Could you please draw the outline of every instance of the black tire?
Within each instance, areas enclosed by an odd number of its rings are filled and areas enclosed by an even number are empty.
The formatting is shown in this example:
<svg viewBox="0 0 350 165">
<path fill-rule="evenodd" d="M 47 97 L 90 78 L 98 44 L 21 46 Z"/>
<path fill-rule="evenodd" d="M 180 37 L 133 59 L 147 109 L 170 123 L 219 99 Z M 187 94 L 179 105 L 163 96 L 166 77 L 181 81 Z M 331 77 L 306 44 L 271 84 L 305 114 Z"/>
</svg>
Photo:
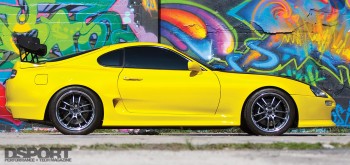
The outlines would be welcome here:
<svg viewBox="0 0 350 165">
<path fill-rule="evenodd" d="M 287 131 L 292 125 L 294 121 L 296 113 L 296 108 L 290 96 L 284 92 L 273 88 L 266 88 L 268 89 L 263 89 L 255 93 L 247 100 L 247 104 L 244 108 L 244 120 L 248 129 L 254 134 L 259 135 L 272 136 L 281 135 Z"/>
<path fill-rule="evenodd" d="M 244 119 L 243 121 L 242 119 L 240 127 L 241 130 L 249 135 L 257 135 L 253 132 L 248 128 L 246 123 Z"/>
<path fill-rule="evenodd" d="M 99 98 L 90 90 L 82 87 L 76 86 L 72 86 L 63 89 L 59 91 L 54 95 L 49 104 L 49 114 L 50 118 L 57 130 L 64 134 L 71 135 L 84 135 L 88 134 L 92 132 L 101 125 L 102 121 L 102 110 L 103 112 L 102 104 Z"/>
</svg>

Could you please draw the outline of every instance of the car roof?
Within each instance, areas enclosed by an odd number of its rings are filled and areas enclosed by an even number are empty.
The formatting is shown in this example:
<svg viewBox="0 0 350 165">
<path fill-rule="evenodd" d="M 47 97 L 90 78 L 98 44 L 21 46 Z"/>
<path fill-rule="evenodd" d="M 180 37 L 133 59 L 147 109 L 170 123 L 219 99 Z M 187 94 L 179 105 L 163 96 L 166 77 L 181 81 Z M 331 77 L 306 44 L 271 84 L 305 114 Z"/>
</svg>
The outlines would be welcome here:
<svg viewBox="0 0 350 165">
<path fill-rule="evenodd" d="M 130 47 L 139 46 L 151 46 L 167 48 L 174 50 L 174 48 L 167 45 L 157 43 L 147 42 L 131 42 L 129 43 L 119 43 L 111 45 L 104 46 L 100 48 L 93 49 L 72 54 L 47 60 L 47 62 L 55 62 L 64 60 L 69 59 L 73 57 L 75 57 L 86 54 L 86 53 L 93 52 L 96 50 L 105 49 L 117 49 Z"/>
<path fill-rule="evenodd" d="M 173 47 L 163 44 L 150 42 L 130 42 L 126 43 L 120 43 L 107 46 L 107 47 L 116 48 L 128 47 L 139 46 L 150 46 L 163 47 L 167 48 L 174 49 Z"/>
</svg>

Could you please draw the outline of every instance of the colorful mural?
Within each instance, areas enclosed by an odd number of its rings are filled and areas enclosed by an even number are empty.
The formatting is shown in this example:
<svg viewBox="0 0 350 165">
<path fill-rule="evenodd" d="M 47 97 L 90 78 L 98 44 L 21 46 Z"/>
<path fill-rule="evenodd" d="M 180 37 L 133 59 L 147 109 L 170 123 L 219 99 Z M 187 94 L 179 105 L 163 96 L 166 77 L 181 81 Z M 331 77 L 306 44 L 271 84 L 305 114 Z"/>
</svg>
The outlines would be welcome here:
<svg viewBox="0 0 350 165">
<path fill-rule="evenodd" d="M 277 75 L 290 77 L 320 87 L 328 92 L 337 100 L 338 104 L 336 108 L 332 113 L 334 121 L 338 126 L 350 127 L 350 84 L 349 80 L 350 72 L 350 1 L 336 0 L 239 0 L 232 1 L 228 0 L 213 1 L 209 0 L 146 0 L 106 0 L 102 1 L 84 0 L 79 2 L 72 0 L 0 0 L 0 80 L 3 84 L 0 88 L 0 126 L 4 125 L 16 130 L 24 127 L 22 122 L 13 119 L 4 108 L 5 99 L 3 90 L 5 86 L 4 82 L 9 76 L 14 63 L 19 59 L 18 52 L 14 39 L 19 35 L 36 36 L 49 48 L 45 58 L 53 58 L 121 42 L 129 42 L 146 41 L 157 42 L 158 38 L 163 43 L 172 45 L 198 59 L 206 62 L 218 68 L 239 72 L 246 72 Z"/>
<path fill-rule="evenodd" d="M 9 129 L 13 129 L 17 130 L 23 127 L 24 123 L 13 119 L 9 113 L 4 107 L 5 103 L 4 82 L 10 75 L 11 69 L 16 61 L 19 60 L 19 51 L 15 44 L 16 36 L 22 35 L 38 37 L 41 41 L 41 43 L 47 45 L 48 51 L 45 58 L 53 58 L 84 51 L 112 44 L 123 42 L 137 42 L 139 41 L 158 42 L 158 0 L 105 0 L 101 1 L 89 0 L 78 1 L 72 0 L 0 0 L 0 82 L 4 85 L 0 85 L 0 125 L 7 125 Z"/>
<path fill-rule="evenodd" d="M 350 84 L 349 80 L 350 58 L 350 8 L 349 1 L 337 0 L 237 0 L 233 1 L 225 0 L 218 1 L 204 0 L 162 0 L 160 12 L 160 28 L 161 42 L 172 45 L 198 59 L 206 62 L 218 68 L 240 72 L 247 72 L 285 76 L 318 86 L 330 93 L 337 100 L 338 106 L 332 114 L 334 122 L 339 126 L 350 127 Z"/>
</svg>

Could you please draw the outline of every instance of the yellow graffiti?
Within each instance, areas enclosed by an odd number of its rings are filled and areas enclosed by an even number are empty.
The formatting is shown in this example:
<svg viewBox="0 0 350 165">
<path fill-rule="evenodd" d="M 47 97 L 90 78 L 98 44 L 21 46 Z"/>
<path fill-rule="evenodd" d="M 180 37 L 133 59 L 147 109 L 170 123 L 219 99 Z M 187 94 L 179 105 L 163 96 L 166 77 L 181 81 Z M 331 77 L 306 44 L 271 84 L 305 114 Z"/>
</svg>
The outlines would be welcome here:
<svg viewBox="0 0 350 165">
<path fill-rule="evenodd" d="M 348 62 L 350 62 L 350 44 L 349 39 L 350 32 L 347 32 L 344 24 L 339 30 L 337 26 L 323 26 L 321 22 L 318 22 L 315 24 L 305 22 L 304 26 L 299 28 L 291 34 L 283 34 L 281 37 L 282 43 L 287 43 L 294 44 L 300 46 L 309 46 L 309 42 L 313 44 L 317 47 L 322 56 L 326 51 L 330 51 L 333 54 L 337 54 Z"/>
<path fill-rule="evenodd" d="M 156 0 L 142 0 L 142 5 L 146 11 L 147 11 L 151 14 L 152 11 L 158 11 L 158 8 Z"/>
</svg>

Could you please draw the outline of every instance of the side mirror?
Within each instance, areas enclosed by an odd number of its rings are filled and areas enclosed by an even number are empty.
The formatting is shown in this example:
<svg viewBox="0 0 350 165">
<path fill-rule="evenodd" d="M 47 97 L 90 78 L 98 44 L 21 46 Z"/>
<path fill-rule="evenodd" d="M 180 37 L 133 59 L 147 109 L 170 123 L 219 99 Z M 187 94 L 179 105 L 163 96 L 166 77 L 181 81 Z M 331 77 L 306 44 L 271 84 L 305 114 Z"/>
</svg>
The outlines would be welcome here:
<svg viewBox="0 0 350 165">
<path fill-rule="evenodd" d="M 201 72 L 202 70 L 200 66 L 197 62 L 189 61 L 188 64 L 188 69 L 191 71 L 197 72 Z"/>
</svg>

